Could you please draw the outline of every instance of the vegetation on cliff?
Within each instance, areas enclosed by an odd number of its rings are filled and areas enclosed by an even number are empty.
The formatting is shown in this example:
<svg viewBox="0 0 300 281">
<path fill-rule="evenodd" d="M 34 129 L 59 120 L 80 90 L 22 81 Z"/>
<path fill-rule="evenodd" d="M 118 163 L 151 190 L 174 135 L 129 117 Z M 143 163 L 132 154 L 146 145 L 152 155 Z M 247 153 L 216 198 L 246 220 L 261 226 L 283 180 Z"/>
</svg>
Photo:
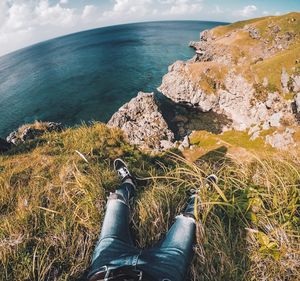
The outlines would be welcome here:
<svg viewBox="0 0 300 281">
<path fill-rule="evenodd" d="M 215 28 L 201 33 L 199 42 L 191 42 L 190 46 L 196 50 L 195 57 L 188 61 L 178 61 L 169 67 L 169 71 L 164 77 L 159 90 L 176 103 L 186 104 L 203 112 L 211 111 L 226 117 L 231 123 L 224 124 L 222 131 L 232 130 L 248 131 L 253 140 L 259 138 L 274 147 L 284 149 L 290 146 L 295 146 L 299 145 L 293 134 L 299 133 L 298 122 L 300 107 L 300 59 L 299 55 L 300 41 L 300 13 L 291 13 L 275 17 L 274 16 L 249 20 Z M 270 129 L 270 134 L 264 134 Z"/>
</svg>

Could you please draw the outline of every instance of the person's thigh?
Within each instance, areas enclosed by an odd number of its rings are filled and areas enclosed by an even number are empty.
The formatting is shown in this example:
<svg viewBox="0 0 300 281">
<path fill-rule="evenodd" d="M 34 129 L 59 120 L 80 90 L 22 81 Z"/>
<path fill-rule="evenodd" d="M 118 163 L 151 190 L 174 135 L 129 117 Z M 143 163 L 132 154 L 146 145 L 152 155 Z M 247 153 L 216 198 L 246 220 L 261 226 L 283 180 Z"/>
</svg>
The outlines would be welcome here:
<svg viewBox="0 0 300 281">
<path fill-rule="evenodd" d="M 193 245 L 195 240 L 196 226 L 195 219 L 182 215 L 176 216 L 176 220 L 168 232 L 166 236 L 160 243 L 160 248 L 173 248 L 177 249 L 182 252 L 183 255 L 187 258 L 192 256 L 193 252 Z"/>
<path fill-rule="evenodd" d="M 165 249 L 154 248 L 144 251 L 140 256 L 138 262 L 137 267 L 148 275 L 152 277 L 156 281 L 181 281 L 185 280 L 186 271 L 187 269 L 185 264 L 184 257 L 181 252 L 176 249 Z"/>
<path fill-rule="evenodd" d="M 159 245 L 151 249 L 143 251 L 139 259 L 138 267 L 153 277 L 158 281 L 166 280 L 177 281 L 182 281 L 184 280 L 193 255 L 193 247 L 196 227 L 194 219 L 180 215 L 176 219 L 176 221 L 171 228 L 164 239 L 159 244 Z"/>
<path fill-rule="evenodd" d="M 136 249 L 133 244 L 131 237 L 129 226 L 129 207 L 125 203 L 120 200 L 115 198 L 113 193 L 109 199 L 107 203 L 106 211 L 104 219 L 100 236 L 93 253 L 92 260 L 92 273 L 102 267 L 115 263 L 116 264 L 123 265 L 126 263 L 129 256 L 136 253 Z"/>
</svg>

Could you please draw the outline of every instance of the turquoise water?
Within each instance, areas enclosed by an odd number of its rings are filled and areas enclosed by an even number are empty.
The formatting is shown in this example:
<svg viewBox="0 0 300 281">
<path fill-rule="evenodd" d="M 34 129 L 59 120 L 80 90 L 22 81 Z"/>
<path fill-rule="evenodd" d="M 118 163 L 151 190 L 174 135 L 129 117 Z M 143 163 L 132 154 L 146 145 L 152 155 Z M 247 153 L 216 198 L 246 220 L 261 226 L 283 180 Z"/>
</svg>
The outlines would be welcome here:
<svg viewBox="0 0 300 281">
<path fill-rule="evenodd" d="M 214 22 L 182 21 L 178 22 L 158 22 L 121 25 L 97 29 L 74 34 L 44 42 L 13 53 L 0 58 L 0 136 L 4 137 L 12 130 L 23 124 L 37 120 L 62 122 L 67 125 L 72 125 L 93 120 L 106 122 L 119 107 L 136 95 L 138 91 L 153 91 L 160 85 L 162 77 L 167 71 L 167 67 L 177 60 L 185 60 L 193 57 L 194 51 L 188 47 L 189 40 L 199 40 L 199 32 L 222 24 Z"/>
</svg>

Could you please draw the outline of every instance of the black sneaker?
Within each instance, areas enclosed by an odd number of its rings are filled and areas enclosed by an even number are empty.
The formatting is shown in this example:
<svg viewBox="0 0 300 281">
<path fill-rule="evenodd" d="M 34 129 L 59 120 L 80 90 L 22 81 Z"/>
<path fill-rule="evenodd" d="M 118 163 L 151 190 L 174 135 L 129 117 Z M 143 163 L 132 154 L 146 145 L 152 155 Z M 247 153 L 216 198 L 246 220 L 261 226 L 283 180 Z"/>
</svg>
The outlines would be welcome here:
<svg viewBox="0 0 300 281">
<path fill-rule="evenodd" d="M 115 162 L 113 163 L 115 171 L 117 172 L 122 182 L 126 181 L 128 179 L 132 180 L 132 181 L 135 185 L 135 178 L 133 177 L 129 171 L 127 166 L 125 162 L 119 158 L 113 161 Z"/>
<path fill-rule="evenodd" d="M 213 185 L 213 184 L 217 184 L 218 182 L 218 177 L 216 175 L 212 174 L 205 178 L 205 183 L 204 183 L 206 187 L 208 187 L 209 190 Z M 189 195 L 191 196 L 199 193 L 199 192 L 201 188 L 201 187 L 197 189 L 193 189 L 189 190 Z"/>
<path fill-rule="evenodd" d="M 213 187 L 213 185 L 218 183 L 218 177 L 214 174 L 212 174 L 208 176 L 205 180 L 205 185 L 209 191 L 211 191 Z"/>
<path fill-rule="evenodd" d="M 206 179 L 206 183 L 210 188 L 213 184 L 217 184 L 218 182 L 218 177 L 214 174 L 209 175 Z"/>
</svg>

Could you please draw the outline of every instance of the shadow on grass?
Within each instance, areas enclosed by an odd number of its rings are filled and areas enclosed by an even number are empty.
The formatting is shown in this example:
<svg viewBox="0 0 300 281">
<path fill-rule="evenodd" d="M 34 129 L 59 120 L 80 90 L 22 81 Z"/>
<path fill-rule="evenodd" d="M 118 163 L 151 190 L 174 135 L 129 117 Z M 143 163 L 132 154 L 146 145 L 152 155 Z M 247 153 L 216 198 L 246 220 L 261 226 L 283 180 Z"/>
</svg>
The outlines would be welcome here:
<svg viewBox="0 0 300 281">
<path fill-rule="evenodd" d="M 199 158 L 198 160 L 208 162 L 213 162 L 226 161 L 230 160 L 226 157 L 226 154 L 228 150 L 226 146 L 222 146 L 208 152 Z"/>
</svg>

